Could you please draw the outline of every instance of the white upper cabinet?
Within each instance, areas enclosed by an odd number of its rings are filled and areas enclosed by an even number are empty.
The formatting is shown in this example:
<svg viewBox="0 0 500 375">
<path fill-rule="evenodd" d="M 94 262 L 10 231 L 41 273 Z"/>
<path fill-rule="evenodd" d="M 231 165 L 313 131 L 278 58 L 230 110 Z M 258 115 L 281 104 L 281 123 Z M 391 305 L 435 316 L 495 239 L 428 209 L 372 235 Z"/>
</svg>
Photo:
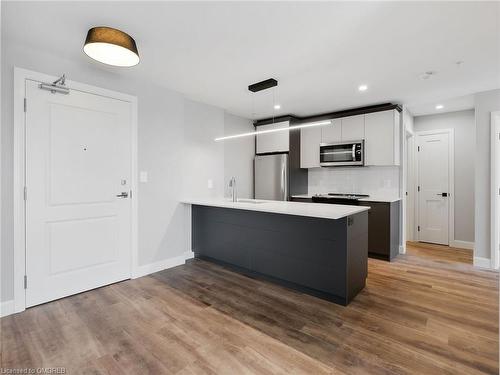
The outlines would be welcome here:
<svg viewBox="0 0 500 375">
<path fill-rule="evenodd" d="M 319 167 L 320 159 L 320 153 L 319 146 L 322 140 L 322 127 L 319 126 L 317 127 L 304 128 L 300 129 L 301 133 L 300 144 L 301 150 L 300 159 L 300 164 L 301 168 L 314 168 Z"/>
<path fill-rule="evenodd" d="M 321 126 L 301 129 L 301 168 L 315 168 L 320 166 L 319 153 L 319 143 L 326 143 L 345 142 L 365 140 L 365 166 L 385 166 L 400 165 L 400 114 L 396 109 L 346 117 L 339 119 L 333 119 L 331 125 Z"/>
<path fill-rule="evenodd" d="M 341 119 L 341 135 L 342 141 L 352 141 L 361 140 L 365 138 L 365 115 L 357 115 L 355 116 L 346 117 Z"/>
<path fill-rule="evenodd" d="M 258 154 L 274 152 L 289 152 L 289 131 L 279 131 L 277 132 L 268 133 L 264 134 L 260 134 L 256 136 L 256 153 Z M 289 128 L 289 121 L 284 121 L 286 122 L 282 122 L 271 124 L 258 126 L 257 129 L 259 131 L 264 130 L 268 130 L 282 128 Z"/>
<path fill-rule="evenodd" d="M 324 143 L 332 143 L 341 142 L 342 138 L 341 136 L 342 132 L 341 123 L 341 119 L 333 119 L 331 125 L 321 126 L 321 142 Z"/>
<path fill-rule="evenodd" d="M 380 112 L 370 113 L 365 115 L 365 165 L 377 166 L 400 165 L 400 122 L 399 118 L 400 114 L 397 110 L 389 110 Z"/>
</svg>

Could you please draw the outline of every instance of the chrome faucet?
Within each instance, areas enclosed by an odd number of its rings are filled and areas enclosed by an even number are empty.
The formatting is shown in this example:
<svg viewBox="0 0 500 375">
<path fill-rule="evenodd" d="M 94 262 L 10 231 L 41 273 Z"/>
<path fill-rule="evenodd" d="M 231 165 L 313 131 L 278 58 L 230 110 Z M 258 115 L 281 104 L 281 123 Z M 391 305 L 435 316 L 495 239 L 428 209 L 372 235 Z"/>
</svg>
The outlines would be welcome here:
<svg viewBox="0 0 500 375">
<path fill-rule="evenodd" d="M 237 197 L 236 182 L 236 178 L 233 176 L 230 181 L 229 184 L 230 189 L 231 187 L 232 202 L 237 202 Z"/>
</svg>

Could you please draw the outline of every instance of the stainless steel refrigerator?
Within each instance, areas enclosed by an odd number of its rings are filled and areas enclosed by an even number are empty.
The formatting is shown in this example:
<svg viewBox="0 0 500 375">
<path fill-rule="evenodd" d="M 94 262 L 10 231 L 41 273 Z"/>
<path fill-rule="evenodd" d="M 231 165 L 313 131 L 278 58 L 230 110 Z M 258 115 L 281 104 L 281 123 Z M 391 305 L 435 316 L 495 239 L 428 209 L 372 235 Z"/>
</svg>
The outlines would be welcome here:
<svg viewBox="0 0 500 375">
<path fill-rule="evenodd" d="M 255 199 L 261 199 L 283 201 L 288 200 L 289 194 L 289 165 L 288 154 L 282 153 L 283 154 L 261 155 L 256 155 L 254 162 L 254 185 Z"/>
</svg>

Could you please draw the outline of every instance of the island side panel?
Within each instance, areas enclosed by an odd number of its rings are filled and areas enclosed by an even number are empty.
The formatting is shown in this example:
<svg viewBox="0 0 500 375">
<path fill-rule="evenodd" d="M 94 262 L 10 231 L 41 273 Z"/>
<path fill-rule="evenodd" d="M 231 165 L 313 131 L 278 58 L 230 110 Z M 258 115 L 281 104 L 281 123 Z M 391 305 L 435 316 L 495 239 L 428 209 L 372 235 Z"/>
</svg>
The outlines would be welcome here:
<svg viewBox="0 0 500 375">
<path fill-rule="evenodd" d="M 335 220 L 243 210 L 193 205 L 193 249 L 196 257 L 212 260 L 236 267 L 241 271 L 246 270 L 253 274 L 264 276 L 278 282 L 282 280 L 285 285 L 343 304 L 347 303 L 347 218 Z"/>
<path fill-rule="evenodd" d="M 347 271 L 346 275 L 347 279 L 347 302 L 348 304 L 365 286 L 368 273 L 368 212 L 366 211 L 351 216 L 348 218 L 347 229 Z"/>
</svg>

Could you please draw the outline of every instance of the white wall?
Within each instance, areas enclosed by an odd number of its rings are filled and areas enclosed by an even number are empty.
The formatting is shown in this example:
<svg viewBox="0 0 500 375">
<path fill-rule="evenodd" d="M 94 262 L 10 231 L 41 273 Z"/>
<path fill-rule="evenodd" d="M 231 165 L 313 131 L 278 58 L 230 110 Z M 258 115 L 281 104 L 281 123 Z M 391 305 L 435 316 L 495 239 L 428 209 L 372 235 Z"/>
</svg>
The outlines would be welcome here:
<svg viewBox="0 0 500 375">
<path fill-rule="evenodd" d="M 400 167 L 396 166 L 378 167 L 373 166 L 369 167 L 358 167 L 342 168 L 338 167 L 332 168 L 317 168 L 309 169 L 309 176 L 308 193 L 311 194 L 331 192 L 348 193 L 356 193 L 369 194 L 375 196 L 382 196 L 399 197 L 400 193 L 399 189 L 400 185 L 399 172 Z"/>
<path fill-rule="evenodd" d="M 455 236 L 454 240 L 474 242 L 474 157 L 473 153 L 475 134 L 475 127 L 474 110 L 460 111 L 414 117 L 414 128 L 416 132 L 423 131 L 441 129 L 454 129 L 454 150 L 455 182 L 454 180 L 455 190 L 454 205 Z"/>
<path fill-rule="evenodd" d="M 475 115 L 476 131 L 475 142 L 476 146 L 475 155 L 475 245 L 474 258 L 482 258 L 491 259 L 490 240 L 490 219 L 491 201 L 490 197 L 491 183 L 491 145 L 490 141 L 491 133 L 491 112 L 500 110 L 500 89 L 479 93 L 475 95 Z"/>
<path fill-rule="evenodd" d="M 13 296 L 13 138 L 13 67 L 17 66 L 52 75 L 66 73 L 69 79 L 138 96 L 139 108 L 138 171 L 148 171 L 149 183 L 140 183 L 138 192 L 139 222 L 139 264 L 144 265 L 179 256 L 189 249 L 186 239 L 188 235 L 185 223 L 186 211 L 178 201 L 184 196 L 199 196 L 222 195 L 224 191 L 225 179 L 224 143 L 217 143 L 212 140 L 234 126 L 249 131 L 253 128 L 248 120 L 241 120 L 234 116 L 228 116 L 222 109 L 185 99 L 182 95 L 152 83 L 130 78 L 127 69 L 110 68 L 83 58 L 77 61 L 72 61 L 37 50 L 35 46 L 24 46 L 5 39 L 2 34 L 2 73 L 1 153 L 2 170 L 1 193 L 1 301 L 11 300 Z M 243 161 L 238 167 L 244 177 L 240 188 L 244 191 L 253 185 L 247 180 L 251 170 L 243 171 L 249 164 Z M 253 157 L 253 148 L 238 149 L 242 161 Z M 214 188 L 209 190 L 206 181 L 213 178 Z M 231 158 L 237 150 L 226 152 Z"/>
<path fill-rule="evenodd" d="M 236 177 L 237 184 L 237 196 L 243 198 L 254 198 L 254 189 L 253 180 L 254 178 L 253 167 L 255 151 L 255 137 L 248 137 L 238 138 L 224 142 L 224 168 L 225 194 L 230 197 L 230 191 L 228 187 L 228 182 L 232 176 Z M 252 121 L 226 113 L 224 123 L 225 126 L 224 133 L 229 135 L 247 132 L 251 129 L 253 129 L 253 125 Z"/>
<path fill-rule="evenodd" d="M 415 195 L 414 186 L 414 170 L 413 166 L 414 160 L 414 155 L 413 151 L 414 147 L 414 117 L 405 106 L 403 112 L 403 153 L 402 158 L 403 190 L 403 196 L 404 200 L 403 209 L 403 231 L 404 235 L 403 244 L 406 248 L 406 241 L 410 241 L 414 240 L 414 214 L 415 210 L 414 205 L 414 199 Z"/>
</svg>

